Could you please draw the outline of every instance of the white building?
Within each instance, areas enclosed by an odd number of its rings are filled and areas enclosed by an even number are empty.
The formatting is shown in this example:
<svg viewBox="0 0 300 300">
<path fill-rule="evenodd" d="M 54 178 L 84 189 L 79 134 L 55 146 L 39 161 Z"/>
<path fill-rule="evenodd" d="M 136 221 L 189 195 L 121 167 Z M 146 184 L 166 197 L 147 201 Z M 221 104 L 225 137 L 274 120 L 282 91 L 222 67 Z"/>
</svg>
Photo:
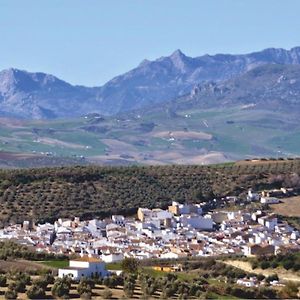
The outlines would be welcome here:
<svg viewBox="0 0 300 300">
<path fill-rule="evenodd" d="M 112 215 L 112 221 L 116 224 L 122 226 L 126 225 L 125 224 L 125 217 L 122 215 Z"/>
<path fill-rule="evenodd" d="M 280 202 L 278 198 L 274 197 L 261 197 L 261 203 L 264 204 L 278 204 Z"/>
<path fill-rule="evenodd" d="M 112 263 L 120 261 L 124 259 L 124 255 L 121 253 L 110 253 L 108 254 L 102 254 L 101 259 L 106 263 Z"/>
<path fill-rule="evenodd" d="M 197 229 L 207 230 L 211 230 L 213 227 L 213 222 L 212 218 L 208 217 L 203 217 L 198 215 L 192 216 L 194 215 L 190 215 L 186 216 L 184 215 L 180 217 L 180 222 L 184 228 L 188 226 Z"/>
<path fill-rule="evenodd" d="M 104 277 L 108 275 L 108 273 L 105 267 L 105 263 L 101 260 L 97 258 L 87 256 L 83 256 L 83 257 L 69 261 L 69 267 L 59 269 L 58 272 L 58 277 L 63 278 L 61 277 L 67 276 L 71 277 L 74 280 L 80 280 L 80 278 L 85 277 L 95 277 L 99 276 L 100 277 Z"/>
<path fill-rule="evenodd" d="M 251 189 L 248 191 L 247 198 L 247 200 L 250 201 L 259 201 L 260 197 L 261 196 L 257 193 L 253 193 Z"/>
</svg>

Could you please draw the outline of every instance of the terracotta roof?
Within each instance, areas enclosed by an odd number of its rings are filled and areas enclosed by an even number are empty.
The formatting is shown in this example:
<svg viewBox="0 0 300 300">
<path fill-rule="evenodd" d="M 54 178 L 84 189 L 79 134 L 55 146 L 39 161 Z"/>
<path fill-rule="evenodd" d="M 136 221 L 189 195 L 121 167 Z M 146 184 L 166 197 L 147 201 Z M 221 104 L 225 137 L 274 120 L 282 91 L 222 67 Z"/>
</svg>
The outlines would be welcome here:
<svg viewBox="0 0 300 300">
<path fill-rule="evenodd" d="M 71 260 L 76 261 L 91 262 L 102 262 L 102 260 L 98 259 L 100 258 L 86 256 L 82 256 L 82 257 L 74 259 Z"/>
</svg>

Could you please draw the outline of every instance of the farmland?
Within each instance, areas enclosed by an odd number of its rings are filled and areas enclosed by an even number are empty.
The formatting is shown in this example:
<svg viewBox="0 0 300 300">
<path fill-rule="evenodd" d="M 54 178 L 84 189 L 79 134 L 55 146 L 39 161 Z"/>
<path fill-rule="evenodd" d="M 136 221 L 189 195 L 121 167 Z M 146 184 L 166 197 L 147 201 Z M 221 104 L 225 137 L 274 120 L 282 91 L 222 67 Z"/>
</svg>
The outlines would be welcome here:
<svg viewBox="0 0 300 300">
<path fill-rule="evenodd" d="M 282 203 L 271 205 L 271 207 L 275 213 L 282 216 L 293 217 L 300 217 L 300 197 L 298 196 L 294 197 L 286 198 L 284 199 L 280 199 L 280 202 Z"/>
</svg>

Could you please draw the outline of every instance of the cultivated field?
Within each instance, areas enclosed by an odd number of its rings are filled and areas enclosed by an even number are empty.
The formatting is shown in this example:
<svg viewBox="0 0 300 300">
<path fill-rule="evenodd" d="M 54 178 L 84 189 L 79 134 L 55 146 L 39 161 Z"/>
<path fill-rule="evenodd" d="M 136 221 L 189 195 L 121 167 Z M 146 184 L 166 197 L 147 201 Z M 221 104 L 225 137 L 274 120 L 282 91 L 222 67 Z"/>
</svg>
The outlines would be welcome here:
<svg viewBox="0 0 300 300">
<path fill-rule="evenodd" d="M 290 217 L 300 217 L 300 196 L 295 196 L 297 197 L 293 197 L 282 199 L 281 200 L 282 202 L 278 204 L 271 205 L 272 208 L 275 213 L 279 215 Z"/>
</svg>

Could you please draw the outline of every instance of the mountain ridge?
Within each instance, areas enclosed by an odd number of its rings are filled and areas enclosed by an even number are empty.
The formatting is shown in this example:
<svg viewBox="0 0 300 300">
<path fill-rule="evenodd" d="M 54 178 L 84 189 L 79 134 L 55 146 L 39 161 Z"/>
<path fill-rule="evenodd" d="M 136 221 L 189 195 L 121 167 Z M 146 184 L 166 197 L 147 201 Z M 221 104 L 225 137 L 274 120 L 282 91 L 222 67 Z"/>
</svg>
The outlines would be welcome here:
<svg viewBox="0 0 300 300">
<path fill-rule="evenodd" d="M 40 72 L 33 73 L 12 68 L 0 72 L 0 116 L 13 116 L 18 118 L 33 119 L 71 118 L 93 112 L 105 115 L 111 115 L 162 103 L 177 98 L 186 94 L 195 86 L 204 82 L 214 81 L 218 82 L 238 76 L 261 65 L 268 64 L 300 64 L 300 47 L 295 47 L 288 50 L 277 48 L 270 48 L 247 54 L 228 54 L 204 55 L 193 58 L 185 55 L 180 49 L 176 50 L 169 56 L 164 56 L 152 61 L 144 60 L 135 68 L 121 75 L 117 76 L 100 87 L 88 87 L 70 84 L 52 75 Z"/>
</svg>

